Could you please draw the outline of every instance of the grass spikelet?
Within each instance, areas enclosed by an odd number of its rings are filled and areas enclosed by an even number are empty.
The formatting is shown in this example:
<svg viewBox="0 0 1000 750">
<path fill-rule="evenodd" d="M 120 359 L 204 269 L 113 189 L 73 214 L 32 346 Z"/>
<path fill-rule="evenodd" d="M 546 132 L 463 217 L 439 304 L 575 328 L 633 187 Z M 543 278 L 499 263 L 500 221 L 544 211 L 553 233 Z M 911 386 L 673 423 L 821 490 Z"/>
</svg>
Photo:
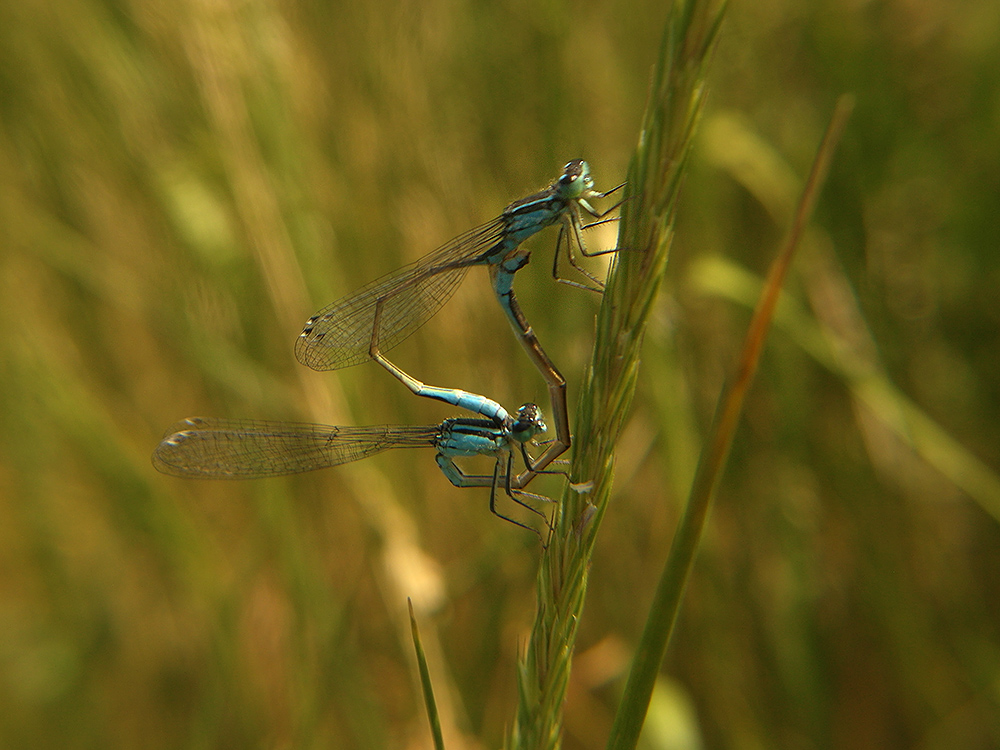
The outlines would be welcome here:
<svg viewBox="0 0 1000 750">
<path fill-rule="evenodd" d="M 520 703 L 508 746 L 519 748 L 557 748 L 560 743 L 562 708 L 566 693 L 579 620 L 583 610 L 589 565 L 596 536 L 606 510 L 612 484 L 615 447 L 626 419 L 634 391 L 645 324 L 665 270 L 672 235 L 671 226 L 683 172 L 705 98 L 705 75 L 722 15 L 721 10 L 692 0 L 671 7 L 654 73 L 637 149 L 630 166 L 621 221 L 618 256 L 599 312 L 594 354 L 580 391 L 570 486 L 564 492 L 553 537 L 542 560 L 538 578 L 536 619 L 519 668 Z"/>
</svg>

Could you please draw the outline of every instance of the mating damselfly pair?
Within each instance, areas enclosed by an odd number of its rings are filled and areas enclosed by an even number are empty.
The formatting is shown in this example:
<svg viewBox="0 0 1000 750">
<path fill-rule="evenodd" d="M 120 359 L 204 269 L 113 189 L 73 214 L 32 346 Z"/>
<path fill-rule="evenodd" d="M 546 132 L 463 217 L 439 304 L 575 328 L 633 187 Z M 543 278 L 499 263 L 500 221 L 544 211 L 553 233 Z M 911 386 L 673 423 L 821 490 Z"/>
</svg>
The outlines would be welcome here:
<svg viewBox="0 0 1000 750">
<path fill-rule="evenodd" d="M 508 205 L 499 217 L 458 237 L 415 262 L 377 280 L 310 316 L 295 345 L 296 359 L 315 370 L 336 370 L 374 359 L 417 395 L 442 401 L 479 416 L 448 419 L 438 425 L 418 426 L 393 425 L 342 427 L 280 422 L 192 418 L 171 427 L 152 456 L 156 469 L 182 477 L 253 478 L 298 473 L 354 461 L 391 448 L 427 446 L 436 448 L 438 465 L 456 487 L 490 486 L 490 511 L 511 523 L 530 528 L 496 511 L 497 487 L 519 504 L 537 513 L 524 499 L 545 500 L 523 489 L 537 474 L 542 473 L 571 446 L 565 379 L 540 345 L 513 292 L 513 275 L 527 264 L 531 253 L 521 243 L 546 227 L 560 224 L 552 271 L 557 281 L 600 292 L 604 285 L 579 264 L 573 248 L 588 257 L 612 251 L 588 252 L 582 231 L 600 222 L 621 203 L 600 212 L 589 201 L 605 198 L 623 186 L 602 193 L 596 190 L 587 162 L 574 159 L 546 189 Z M 445 305 L 471 266 L 487 266 L 493 291 L 521 343 L 549 389 L 556 435 L 539 457 L 533 459 L 525 446 L 546 429 L 537 405 L 525 403 L 514 417 L 495 401 L 466 391 L 423 384 L 387 359 L 382 353 L 406 339 Z M 464 474 L 453 459 L 476 455 L 493 456 L 496 460 L 493 476 Z M 562 247 L 568 262 L 586 281 L 567 280 L 558 274 Z M 520 453 L 525 470 L 514 473 L 514 453 Z M 584 213 L 595 221 L 584 225 Z"/>
</svg>

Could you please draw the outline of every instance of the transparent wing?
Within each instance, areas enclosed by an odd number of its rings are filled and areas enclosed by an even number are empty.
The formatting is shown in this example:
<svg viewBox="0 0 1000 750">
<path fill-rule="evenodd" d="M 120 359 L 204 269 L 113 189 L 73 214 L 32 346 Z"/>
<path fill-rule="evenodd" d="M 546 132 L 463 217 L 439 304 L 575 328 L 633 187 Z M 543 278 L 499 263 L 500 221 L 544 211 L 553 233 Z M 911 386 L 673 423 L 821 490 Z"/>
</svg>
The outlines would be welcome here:
<svg viewBox="0 0 1000 750">
<path fill-rule="evenodd" d="M 377 426 L 341 427 L 301 423 L 199 418 L 182 420 L 170 428 L 153 453 L 152 461 L 155 468 L 164 473 L 182 477 L 231 478 L 235 479 L 269 477 L 305 472 L 355 461 L 392 448 L 434 446 L 440 426 L 381 425 Z"/>
<path fill-rule="evenodd" d="M 461 235 L 419 260 L 369 284 L 357 292 L 327 306 L 310 318 L 296 342 L 295 353 L 298 361 L 316 370 L 333 370 L 367 362 L 378 306 L 378 343 L 383 352 L 399 344 L 434 315 L 452 295 L 470 266 L 485 263 L 486 252 L 503 238 L 503 217 Z"/>
</svg>

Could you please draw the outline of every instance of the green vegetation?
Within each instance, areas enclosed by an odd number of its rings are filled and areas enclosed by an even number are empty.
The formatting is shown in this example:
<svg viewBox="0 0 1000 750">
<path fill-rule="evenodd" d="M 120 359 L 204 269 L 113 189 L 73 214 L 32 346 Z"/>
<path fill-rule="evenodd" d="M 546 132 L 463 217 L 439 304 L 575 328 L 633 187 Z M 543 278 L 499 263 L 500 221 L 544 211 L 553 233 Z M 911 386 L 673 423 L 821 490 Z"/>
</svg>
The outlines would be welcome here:
<svg viewBox="0 0 1000 750">
<path fill-rule="evenodd" d="M 637 138 L 667 12 L 662 3 L 284 3 L 37 4 L 0 4 L 0 745 L 7 747 L 399 747 L 431 743 L 405 603 L 412 598 L 446 747 L 501 746 L 519 714 L 519 665 L 532 630 L 540 549 L 534 537 L 489 515 L 486 491 L 452 489 L 426 452 L 398 452 L 314 475 L 256 482 L 186 482 L 156 474 L 148 457 L 164 428 L 192 414 L 361 424 L 441 422 L 451 411 L 412 396 L 375 365 L 317 374 L 295 363 L 291 346 L 306 317 L 323 305 L 495 215 L 508 202 L 546 184 L 569 158 L 588 158 L 600 189 L 624 179 Z M 564 748 L 602 748 L 721 389 L 733 371 L 762 277 L 781 242 L 837 95 L 852 92 L 857 102 L 775 321 L 703 539 L 648 718 L 647 747 L 745 748 L 988 747 L 1000 744 L 1000 368 L 996 197 L 999 174 L 1000 15 L 993 0 L 949 4 L 731 3 L 714 52 L 701 127 L 688 160 L 662 292 L 653 305 L 593 555 L 562 722 Z M 392 357 L 423 381 L 486 393 L 511 408 L 547 395 L 475 269 L 453 301 Z M 555 231 L 534 238 L 534 262 L 519 274 L 517 293 L 543 344 L 569 380 L 573 408 L 583 393 L 600 299 L 548 279 Z M 530 489 L 561 498 L 564 482 L 544 476 Z M 612 225 L 587 236 L 596 247 L 615 243 Z"/>
</svg>

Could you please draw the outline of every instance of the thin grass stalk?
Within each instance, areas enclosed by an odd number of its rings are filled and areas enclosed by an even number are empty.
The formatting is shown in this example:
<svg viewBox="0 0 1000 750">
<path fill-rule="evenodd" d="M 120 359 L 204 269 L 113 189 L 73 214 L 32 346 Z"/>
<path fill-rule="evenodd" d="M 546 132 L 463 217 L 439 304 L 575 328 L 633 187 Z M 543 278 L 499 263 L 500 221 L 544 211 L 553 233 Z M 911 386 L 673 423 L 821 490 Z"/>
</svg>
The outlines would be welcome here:
<svg viewBox="0 0 1000 750">
<path fill-rule="evenodd" d="M 517 748 L 558 748 L 561 739 L 562 709 L 567 690 L 578 626 L 584 605 L 588 571 L 597 534 L 608 505 L 613 480 L 614 454 L 634 393 L 645 324 L 662 280 L 670 248 L 677 195 L 705 97 L 705 75 L 725 6 L 693 0 L 682 0 L 671 7 L 657 60 L 637 149 L 630 165 L 616 262 L 598 316 L 595 349 L 580 392 L 570 486 L 563 493 L 553 535 L 540 564 L 536 598 L 536 619 L 519 668 L 519 705 L 507 746 Z"/>
<path fill-rule="evenodd" d="M 923 460 L 965 493 L 987 513 L 1000 523 L 1000 475 L 968 449 L 938 421 L 894 384 L 875 360 L 857 346 L 856 339 L 870 335 L 864 330 L 838 328 L 823 316 L 823 312 L 814 301 L 816 319 L 809 317 L 805 310 L 784 300 L 776 310 L 775 325 L 820 365 L 849 386 L 855 399 L 875 416 L 882 425 Z M 752 308 L 764 284 L 762 280 L 733 262 L 711 257 L 701 262 L 691 276 L 699 291 Z M 824 273 L 835 278 L 822 280 L 827 285 L 835 288 L 826 293 L 837 295 L 837 302 L 844 307 L 858 304 L 848 297 L 848 282 L 840 276 L 841 271 L 825 269 Z M 861 321 L 860 311 L 852 308 L 849 313 L 852 322 Z M 874 343 L 865 337 L 864 344 L 872 348 Z"/>
<path fill-rule="evenodd" d="M 636 746 L 658 673 L 674 626 L 681 601 L 715 491 L 729 453 L 746 394 L 753 379 L 785 278 L 818 196 L 819 186 L 824 182 L 833 151 L 854 104 L 848 97 L 841 97 L 819 150 L 789 233 L 780 252 L 773 263 L 750 323 L 735 380 L 722 395 L 707 445 L 699 462 L 685 511 L 678 526 L 645 626 L 615 720 L 607 747 L 616 750 L 629 750 Z"/>
</svg>

